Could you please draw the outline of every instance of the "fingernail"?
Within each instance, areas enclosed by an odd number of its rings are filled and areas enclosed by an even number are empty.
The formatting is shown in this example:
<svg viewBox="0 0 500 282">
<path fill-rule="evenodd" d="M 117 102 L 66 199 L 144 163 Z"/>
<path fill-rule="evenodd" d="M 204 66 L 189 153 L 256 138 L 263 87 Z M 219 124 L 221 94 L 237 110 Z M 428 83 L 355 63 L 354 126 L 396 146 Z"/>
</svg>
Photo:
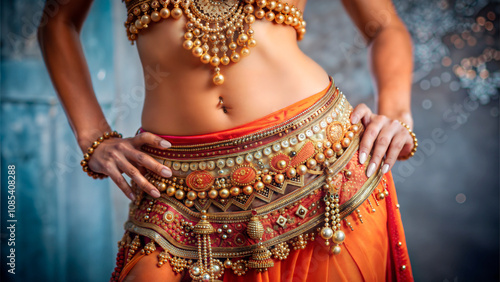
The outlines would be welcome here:
<svg viewBox="0 0 500 282">
<path fill-rule="evenodd" d="M 371 163 L 368 168 L 367 171 L 367 177 L 371 177 L 375 171 L 376 165 L 375 163 Z"/>
<path fill-rule="evenodd" d="M 133 201 L 137 200 L 136 199 L 135 195 L 133 195 L 135 194 L 131 192 L 129 195 L 129 199 Z"/>
<path fill-rule="evenodd" d="M 160 142 L 160 146 L 164 148 L 169 148 L 171 147 L 171 143 L 165 140 L 161 140 Z"/>
<path fill-rule="evenodd" d="M 367 158 L 367 154 L 363 152 L 363 154 L 362 152 L 359 156 L 359 160 L 360 164 L 364 164 Z"/>
<path fill-rule="evenodd" d="M 150 194 L 154 197 L 156 198 L 160 197 L 160 192 L 158 190 L 154 189 L 155 190 L 152 190 Z"/>
<path fill-rule="evenodd" d="M 161 171 L 162 176 L 166 177 L 170 177 L 172 176 L 172 172 L 168 169 L 167 168 L 163 168 Z"/>
<path fill-rule="evenodd" d="M 356 116 L 352 116 L 351 121 L 352 124 L 357 124 L 359 122 L 359 118 Z"/>
<path fill-rule="evenodd" d="M 382 168 L 382 173 L 384 174 L 388 172 L 389 170 L 389 165 L 388 164 L 384 164 Z"/>
</svg>

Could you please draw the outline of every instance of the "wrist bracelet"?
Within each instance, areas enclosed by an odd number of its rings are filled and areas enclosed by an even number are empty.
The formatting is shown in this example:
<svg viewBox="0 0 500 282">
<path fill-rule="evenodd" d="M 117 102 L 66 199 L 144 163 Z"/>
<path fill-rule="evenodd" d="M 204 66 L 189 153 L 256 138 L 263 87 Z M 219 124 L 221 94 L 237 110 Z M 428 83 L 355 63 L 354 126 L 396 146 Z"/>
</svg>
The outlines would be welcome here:
<svg viewBox="0 0 500 282">
<path fill-rule="evenodd" d="M 89 168 L 88 163 L 92 155 L 97 147 L 105 140 L 111 138 L 122 138 L 122 134 L 119 133 L 115 131 L 111 131 L 113 132 L 106 132 L 100 137 L 95 141 L 93 142 L 92 146 L 87 149 L 87 153 L 83 154 L 83 159 L 80 164 L 81 164 L 83 171 L 87 173 L 88 175 L 89 176 L 95 179 L 102 179 L 108 176 L 106 174 L 98 173 L 93 171 Z"/>
<path fill-rule="evenodd" d="M 403 127 L 405 127 L 408 131 L 413 140 L 414 146 L 410 153 L 407 156 L 403 157 L 397 159 L 399 160 L 406 160 L 414 156 L 414 155 L 417 150 L 418 145 L 418 141 L 415 134 L 408 125 L 403 122 L 399 121 Z"/>
</svg>

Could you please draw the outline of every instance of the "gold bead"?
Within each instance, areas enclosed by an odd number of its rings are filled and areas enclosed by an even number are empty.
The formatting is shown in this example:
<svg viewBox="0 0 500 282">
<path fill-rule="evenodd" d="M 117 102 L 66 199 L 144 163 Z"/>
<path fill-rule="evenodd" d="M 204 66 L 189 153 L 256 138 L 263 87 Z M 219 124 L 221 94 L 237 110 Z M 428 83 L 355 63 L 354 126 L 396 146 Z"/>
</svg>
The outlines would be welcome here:
<svg viewBox="0 0 500 282">
<path fill-rule="evenodd" d="M 261 9 L 260 9 L 256 11 L 255 14 L 256 18 L 261 19 L 265 16 L 265 11 Z"/>
<path fill-rule="evenodd" d="M 176 193 L 176 188 L 172 186 L 168 186 L 167 191 L 166 189 L 167 196 L 171 197 L 175 195 L 174 194 Z"/>
<path fill-rule="evenodd" d="M 285 18 L 286 17 L 282 14 L 279 14 L 275 16 L 275 21 L 280 24 L 284 22 Z"/>
<path fill-rule="evenodd" d="M 343 138 L 342 142 L 342 146 L 344 147 L 348 147 L 350 145 L 350 141 L 352 141 L 348 138 Z"/>
<path fill-rule="evenodd" d="M 268 184 L 270 184 L 272 181 L 272 176 L 268 175 L 264 175 L 262 178 L 263 183 Z"/>
<path fill-rule="evenodd" d="M 166 184 L 162 182 L 160 184 L 159 182 L 158 188 L 160 192 L 162 192 L 166 190 Z"/>
<path fill-rule="evenodd" d="M 284 182 L 285 179 L 283 174 L 277 174 L 274 179 L 275 181 L 276 182 L 280 184 Z"/>
<path fill-rule="evenodd" d="M 213 189 L 208 192 L 208 197 L 212 199 L 213 199 L 217 198 L 218 194 L 217 190 Z"/>
<path fill-rule="evenodd" d="M 263 182 L 259 181 L 254 184 L 254 188 L 256 191 L 260 191 L 265 188 L 265 186 Z"/>
<path fill-rule="evenodd" d="M 297 173 L 296 169 L 292 168 L 289 168 L 286 172 L 287 177 L 290 178 L 294 178 L 297 174 Z"/>
<path fill-rule="evenodd" d="M 188 207 L 192 207 L 194 204 L 195 203 L 191 200 L 185 200 L 184 204 Z"/>
<path fill-rule="evenodd" d="M 286 168 L 287 164 L 288 163 L 284 160 L 279 160 L 281 161 L 278 161 L 277 165 L 278 169 L 282 170 Z"/>
<path fill-rule="evenodd" d="M 197 196 L 199 197 L 197 198 L 204 199 L 207 197 L 207 193 L 205 192 L 198 192 Z"/>
<path fill-rule="evenodd" d="M 183 190 L 180 189 L 176 191 L 175 194 L 175 198 L 179 199 L 177 200 L 182 200 L 184 198 L 185 194 Z"/>
<path fill-rule="evenodd" d="M 233 196 L 237 196 L 241 193 L 240 188 L 235 186 L 236 187 L 232 187 L 230 190 L 230 194 Z"/>
<path fill-rule="evenodd" d="M 247 195 L 251 195 L 253 192 L 253 187 L 249 185 L 245 186 L 243 189 L 243 193 Z"/>
<path fill-rule="evenodd" d="M 190 200 L 192 201 L 196 199 L 197 197 L 197 196 L 196 192 L 192 191 L 190 191 L 187 193 L 187 197 L 189 201 Z"/>
<path fill-rule="evenodd" d="M 224 199 L 229 197 L 230 193 L 228 189 L 224 188 L 225 189 L 221 189 L 219 192 L 219 196 Z"/>
</svg>

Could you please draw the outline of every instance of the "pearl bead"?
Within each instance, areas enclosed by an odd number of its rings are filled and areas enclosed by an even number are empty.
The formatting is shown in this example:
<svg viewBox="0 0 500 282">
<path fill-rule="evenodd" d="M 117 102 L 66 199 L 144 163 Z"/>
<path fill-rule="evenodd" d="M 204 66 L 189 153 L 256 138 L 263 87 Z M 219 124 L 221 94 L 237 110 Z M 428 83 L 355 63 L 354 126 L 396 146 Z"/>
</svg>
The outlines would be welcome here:
<svg viewBox="0 0 500 282">
<path fill-rule="evenodd" d="M 248 39 L 248 35 L 244 34 L 240 34 L 238 37 L 238 41 L 242 42 L 246 42 Z"/>
<path fill-rule="evenodd" d="M 205 64 L 208 64 L 210 62 L 211 56 L 208 54 L 207 53 L 203 54 L 200 58 L 200 61 Z"/>
<path fill-rule="evenodd" d="M 348 147 L 350 143 L 350 139 L 348 138 L 344 138 L 342 141 L 342 146 L 344 147 Z"/>
<path fill-rule="evenodd" d="M 321 163 L 324 162 L 325 158 L 325 155 L 323 153 L 319 153 L 317 154 L 316 154 L 315 158 L 317 162 Z"/>
<path fill-rule="evenodd" d="M 187 39 L 189 40 L 185 40 L 183 44 L 183 47 L 188 50 L 193 49 L 191 48 L 195 45 L 194 44 L 191 40 Z"/>
<path fill-rule="evenodd" d="M 235 50 L 237 48 L 237 44 L 233 42 L 231 42 L 228 47 L 229 47 L 230 50 Z"/>
<path fill-rule="evenodd" d="M 338 230 L 334 232 L 332 240 L 334 240 L 332 241 L 338 244 L 342 243 L 345 239 L 345 233 L 343 231 L 339 230 Z"/>
<path fill-rule="evenodd" d="M 281 14 L 279 14 L 275 16 L 275 21 L 280 24 L 284 22 L 285 18 L 285 16 Z"/>
<path fill-rule="evenodd" d="M 290 178 L 294 178 L 297 174 L 297 173 L 296 169 L 292 168 L 289 168 L 286 173 L 287 177 Z"/>
<path fill-rule="evenodd" d="M 141 18 L 141 23 L 145 26 L 151 22 L 151 19 L 149 15 L 143 15 Z"/>
<path fill-rule="evenodd" d="M 210 282 L 211 276 L 210 278 L 210 274 L 206 273 L 202 275 L 202 281 L 205 282 Z"/>
<path fill-rule="evenodd" d="M 220 85 L 224 83 L 224 76 L 222 74 L 218 73 L 214 75 L 213 79 L 213 83 L 216 85 Z"/>
<path fill-rule="evenodd" d="M 210 61 L 211 65 L 214 66 L 218 66 L 220 63 L 220 58 L 217 56 L 213 56 Z"/>
<path fill-rule="evenodd" d="M 182 11 L 180 8 L 176 7 L 177 8 L 172 9 L 171 13 L 173 18 L 175 19 L 179 19 L 182 15 L 183 12 Z"/>
<path fill-rule="evenodd" d="M 241 55 L 244 57 L 248 56 L 250 53 L 250 49 L 249 49 L 245 47 L 241 49 Z"/>
<path fill-rule="evenodd" d="M 332 249 L 332 253 L 336 255 L 340 254 L 341 253 L 341 249 L 340 246 L 336 245 L 338 246 L 334 246 Z"/>
<path fill-rule="evenodd" d="M 309 159 L 306 164 L 309 169 L 310 169 L 314 168 L 317 164 L 316 160 L 314 159 Z"/>
<path fill-rule="evenodd" d="M 258 19 L 262 19 L 265 15 L 265 11 L 261 9 L 259 9 L 256 13 L 255 11 L 255 15 Z"/>
<path fill-rule="evenodd" d="M 151 18 L 154 22 L 158 22 L 161 18 L 160 13 L 156 11 L 155 11 L 151 13 Z"/>
<path fill-rule="evenodd" d="M 235 52 L 231 54 L 231 61 L 236 62 L 234 63 L 239 62 L 240 59 L 240 55 L 237 53 Z"/>
<path fill-rule="evenodd" d="M 275 15 L 272 11 L 268 11 L 265 15 L 266 20 L 271 21 L 273 21 L 275 19 Z"/>
<path fill-rule="evenodd" d="M 257 45 L 257 41 L 254 39 L 252 38 L 248 40 L 247 45 L 250 47 L 255 47 Z"/>
<path fill-rule="evenodd" d="M 333 157 L 334 153 L 335 152 L 331 149 L 326 149 L 324 153 L 325 153 L 326 157 L 330 158 Z"/>
<path fill-rule="evenodd" d="M 228 65 L 230 62 L 230 58 L 228 56 L 224 55 L 221 59 L 221 63 L 224 65 Z"/>
<path fill-rule="evenodd" d="M 268 184 L 270 184 L 272 181 L 272 176 L 268 175 L 264 175 L 262 178 L 263 183 Z"/>
<path fill-rule="evenodd" d="M 321 230 L 320 235 L 323 239 L 327 240 L 333 237 L 334 233 L 332 229 L 328 227 L 323 227 Z"/>
<path fill-rule="evenodd" d="M 178 189 L 175 193 L 175 198 L 179 199 L 177 200 L 181 200 L 183 199 L 185 195 L 184 191 L 179 189 L 179 191 Z"/>
<path fill-rule="evenodd" d="M 193 48 L 192 52 L 194 56 L 199 57 L 203 55 L 203 50 L 202 48 L 198 46 L 198 47 Z"/>
<path fill-rule="evenodd" d="M 225 268 L 231 268 L 232 267 L 232 263 L 231 260 L 227 259 L 224 263 Z"/>
<path fill-rule="evenodd" d="M 160 11 L 160 16 L 165 19 L 169 17 L 170 15 L 170 10 L 167 8 L 162 8 Z"/>
<path fill-rule="evenodd" d="M 230 193 L 228 189 L 224 188 L 225 189 L 221 189 L 219 192 L 219 196 L 224 199 L 229 197 Z"/>
<path fill-rule="evenodd" d="M 282 170 L 282 169 L 286 168 L 287 164 L 288 163 L 284 160 L 279 160 L 281 161 L 278 161 L 277 165 L 278 169 Z"/>
<path fill-rule="evenodd" d="M 297 168 L 297 173 L 300 175 L 305 175 L 307 172 L 307 167 L 304 165 L 299 165 Z"/>
<path fill-rule="evenodd" d="M 251 24 L 255 22 L 255 16 L 251 14 L 250 14 L 245 17 L 245 21 L 247 24 Z"/>
<path fill-rule="evenodd" d="M 205 199 L 207 197 L 207 193 L 205 192 L 198 192 L 198 198 L 203 199 Z"/>
<path fill-rule="evenodd" d="M 135 22 L 135 27 L 138 29 L 142 29 L 143 27 L 143 26 L 140 20 L 138 18 Z"/>
<path fill-rule="evenodd" d="M 194 266 L 192 269 L 191 273 L 195 276 L 198 276 L 199 275 L 201 270 L 200 269 L 198 266 Z"/>
<path fill-rule="evenodd" d="M 212 270 L 215 275 L 219 274 L 221 269 L 219 265 L 216 264 L 212 266 Z"/>
</svg>

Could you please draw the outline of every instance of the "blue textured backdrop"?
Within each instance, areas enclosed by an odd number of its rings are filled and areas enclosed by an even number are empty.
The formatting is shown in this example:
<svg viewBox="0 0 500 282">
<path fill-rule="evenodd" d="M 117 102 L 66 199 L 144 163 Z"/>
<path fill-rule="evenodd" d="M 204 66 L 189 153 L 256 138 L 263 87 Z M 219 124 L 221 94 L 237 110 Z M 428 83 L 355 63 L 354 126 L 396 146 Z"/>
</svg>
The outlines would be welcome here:
<svg viewBox="0 0 500 282">
<path fill-rule="evenodd" d="M 408 26 L 414 40 L 415 62 L 412 108 L 420 146 L 417 155 L 410 161 L 398 164 L 393 171 L 397 186 L 415 278 L 419 281 L 497 281 L 499 277 L 499 123 L 500 51 L 499 28 L 500 6 L 498 1 L 447 0 L 431 1 L 395 1 L 399 13 Z M 113 268 L 117 241 L 122 237 L 122 226 L 127 213 L 127 200 L 111 181 L 93 181 L 82 173 L 79 163 L 81 155 L 46 72 L 36 41 L 36 31 L 44 0 L 1 1 L 1 55 L 0 74 L 1 98 L 1 231 L 2 249 L 1 262 L 2 280 L 17 281 L 108 281 Z M 100 0 L 95 2 L 83 29 L 82 40 L 98 98 L 112 126 L 130 137 L 139 126 L 143 94 L 143 83 L 137 54 L 127 41 L 122 25 L 125 14 L 121 1 Z M 374 105 L 373 88 L 367 66 L 366 47 L 338 1 L 311 0 L 307 7 L 308 33 L 300 47 L 334 76 L 338 85 L 354 104 L 361 102 Z M 10 234 L 7 229 L 7 165 L 16 165 L 16 275 L 7 274 L 8 239 Z"/>
</svg>

